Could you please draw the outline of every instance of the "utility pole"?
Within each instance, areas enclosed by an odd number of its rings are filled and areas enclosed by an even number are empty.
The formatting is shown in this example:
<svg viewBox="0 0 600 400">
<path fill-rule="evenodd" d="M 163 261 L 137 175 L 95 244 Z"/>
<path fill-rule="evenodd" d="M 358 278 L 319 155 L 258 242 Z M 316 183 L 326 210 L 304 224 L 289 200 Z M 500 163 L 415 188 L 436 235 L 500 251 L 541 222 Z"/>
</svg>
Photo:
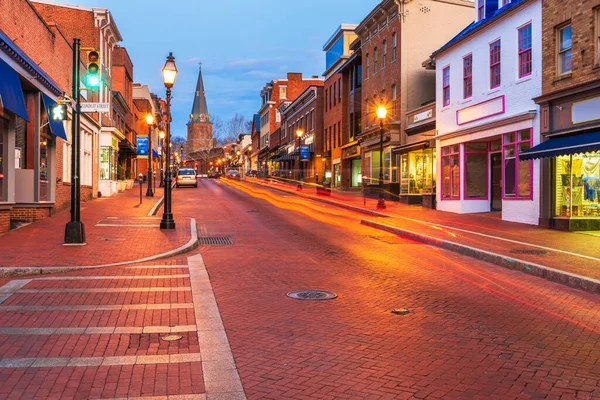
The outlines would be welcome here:
<svg viewBox="0 0 600 400">
<path fill-rule="evenodd" d="M 71 186 L 71 219 L 66 225 L 64 245 L 85 245 L 85 234 L 84 225 L 80 219 L 80 114 L 81 110 L 80 103 L 80 39 L 76 37 L 73 41 L 73 57 L 72 90 L 72 146 L 71 169 L 72 173 Z"/>
</svg>

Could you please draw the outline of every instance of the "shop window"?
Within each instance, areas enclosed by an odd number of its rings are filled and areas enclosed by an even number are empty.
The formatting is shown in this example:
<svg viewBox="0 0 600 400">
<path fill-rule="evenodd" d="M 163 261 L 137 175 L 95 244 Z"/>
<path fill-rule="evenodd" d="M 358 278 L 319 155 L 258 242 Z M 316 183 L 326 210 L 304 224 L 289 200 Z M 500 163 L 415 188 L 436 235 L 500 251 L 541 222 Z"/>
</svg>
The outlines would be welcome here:
<svg viewBox="0 0 600 400">
<path fill-rule="evenodd" d="M 556 216 L 563 217 L 595 217 L 600 218 L 600 151 L 583 154 L 579 154 L 568 156 L 556 157 Z"/>
<path fill-rule="evenodd" d="M 559 40 L 558 49 L 558 70 L 559 74 L 571 73 L 572 69 L 572 28 L 570 24 L 563 27 L 558 30 L 558 42 Z"/>
<path fill-rule="evenodd" d="M 519 55 L 519 78 L 531 75 L 532 71 L 532 28 L 530 23 L 518 30 L 519 49 L 518 57 Z"/>
<path fill-rule="evenodd" d="M 449 106 L 450 102 L 450 67 L 448 66 L 443 69 L 442 79 L 443 95 L 443 105 L 444 107 Z"/>
<path fill-rule="evenodd" d="M 430 148 L 427 149 L 415 151 L 400 155 L 399 159 L 400 181 L 400 195 L 414 195 L 433 194 L 435 191 L 435 178 L 434 157 L 435 159 L 434 149 Z"/>
<path fill-rule="evenodd" d="M 463 58 L 463 98 L 466 99 L 472 96 L 472 53 Z"/>
<path fill-rule="evenodd" d="M 503 163 L 504 167 L 503 174 L 504 198 L 511 199 L 531 199 L 531 184 L 532 168 L 533 162 L 529 160 L 519 160 L 519 154 L 520 154 L 531 147 L 531 131 L 529 129 L 506 134 L 503 137 Z"/>
<path fill-rule="evenodd" d="M 39 201 L 46 201 L 50 200 L 49 188 L 49 162 L 48 155 L 49 157 L 48 149 L 50 142 L 50 137 L 43 134 L 40 138 L 40 145 L 39 149 L 40 153 L 39 160 Z"/>
<path fill-rule="evenodd" d="M 453 145 L 451 146 L 443 147 L 441 156 L 442 160 L 442 199 L 460 199 L 460 175 L 459 152 L 459 145 Z"/>
<path fill-rule="evenodd" d="M 465 159 L 464 163 L 465 177 L 465 199 L 487 199 L 488 175 L 488 147 L 487 143 L 467 143 L 465 146 Z"/>
<path fill-rule="evenodd" d="M 384 150 L 383 157 L 383 181 L 389 183 L 391 179 L 391 170 L 392 166 L 391 159 L 391 150 L 392 149 L 388 148 Z"/>
<path fill-rule="evenodd" d="M 100 158 L 100 180 L 117 180 L 117 152 L 111 147 L 101 147 Z"/>
<path fill-rule="evenodd" d="M 501 82 L 501 42 L 502 41 L 498 40 L 490 44 L 490 88 L 492 89 L 500 86 Z"/>
</svg>

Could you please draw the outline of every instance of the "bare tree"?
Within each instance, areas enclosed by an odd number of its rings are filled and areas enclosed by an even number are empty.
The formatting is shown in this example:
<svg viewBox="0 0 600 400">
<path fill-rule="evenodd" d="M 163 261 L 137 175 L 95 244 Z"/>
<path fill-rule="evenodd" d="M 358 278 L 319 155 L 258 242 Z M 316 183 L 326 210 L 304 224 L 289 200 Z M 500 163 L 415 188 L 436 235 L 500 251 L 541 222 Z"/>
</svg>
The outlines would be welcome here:
<svg viewBox="0 0 600 400">
<path fill-rule="evenodd" d="M 219 120 L 220 124 L 219 128 L 215 130 L 215 120 L 213 120 L 213 135 L 217 140 L 219 144 L 224 144 L 228 143 L 235 142 L 240 134 L 249 132 L 248 127 L 248 120 L 242 115 L 236 114 L 229 120 L 224 122 L 216 117 Z"/>
</svg>

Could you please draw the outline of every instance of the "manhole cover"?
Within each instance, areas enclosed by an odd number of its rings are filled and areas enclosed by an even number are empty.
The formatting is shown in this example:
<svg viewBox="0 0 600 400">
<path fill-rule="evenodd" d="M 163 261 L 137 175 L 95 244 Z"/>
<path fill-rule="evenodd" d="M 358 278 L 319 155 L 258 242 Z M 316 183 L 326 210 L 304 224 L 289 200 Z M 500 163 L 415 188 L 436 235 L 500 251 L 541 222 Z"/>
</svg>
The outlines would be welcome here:
<svg viewBox="0 0 600 400">
<path fill-rule="evenodd" d="M 204 245 L 232 245 L 233 243 L 230 237 L 199 237 L 199 244 Z"/>
<path fill-rule="evenodd" d="M 517 254 L 538 255 L 541 255 L 548 254 L 548 251 L 541 250 L 535 249 L 514 249 L 509 252 Z"/>
<path fill-rule="evenodd" d="M 398 309 L 394 309 L 391 311 L 393 314 L 400 315 L 405 315 L 411 312 L 408 309 L 404 308 L 400 308 Z"/>
<path fill-rule="evenodd" d="M 318 290 L 302 290 L 298 291 L 294 291 L 287 293 L 287 296 L 291 298 L 303 300 L 325 300 L 334 299 L 338 296 L 336 294 L 328 291 Z"/>
<path fill-rule="evenodd" d="M 105 238 L 102 240 L 107 241 L 124 241 L 127 239 L 123 238 Z"/>
<path fill-rule="evenodd" d="M 182 339 L 184 337 L 180 335 L 169 335 L 161 337 L 162 340 L 167 341 L 177 341 Z"/>
<path fill-rule="evenodd" d="M 255 213 L 259 211 L 257 210 L 248 210 L 247 212 Z"/>
</svg>

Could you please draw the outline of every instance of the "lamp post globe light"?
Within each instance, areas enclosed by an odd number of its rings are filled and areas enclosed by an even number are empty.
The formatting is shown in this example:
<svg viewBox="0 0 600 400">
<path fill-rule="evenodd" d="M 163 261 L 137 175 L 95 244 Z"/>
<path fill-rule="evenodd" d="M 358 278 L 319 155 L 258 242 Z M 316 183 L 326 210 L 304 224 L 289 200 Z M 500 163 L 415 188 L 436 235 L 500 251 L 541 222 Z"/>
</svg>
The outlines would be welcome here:
<svg viewBox="0 0 600 400">
<path fill-rule="evenodd" d="M 377 117 L 380 122 L 380 145 L 379 180 L 379 196 L 377 204 L 377 209 L 385 209 L 386 207 L 384 198 L 383 185 L 383 122 L 386 117 L 387 113 L 387 109 L 383 106 L 379 106 L 376 111 Z"/>
<path fill-rule="evenodd" d="M 301 137 L 302 137 L 304 133 L 302 129 L 298 129 L 297 131 L 296 129 L 297 143 L 297 149 L 298 153 L 297 158 L 298 162 L 297 169 L 297 190 L 301 191 L 302 189 L 302 181 L 300 161 L 300 149 Z"/>
<path fill-rule="evenodd" d="M 147 180 L 148 188 L 146 194 L 147 197 L 153 197 L 154 195 L 152 187 L 152 179 L 153 175 L 152 166 L 152 128 L 154 124 L 154 118 L 152 114 L 146 114 L 146 121 L 148 125 L 148 138 L 149 142 L 148 147 L 149 145 L 148 154 L 148 175 Z"/>
<path fill-rule="evenodd" d="M 171 166 L 170 156 L 171 140 L 170 125 L 172 119 L 170 110 L 171 94 L 171 90 L 175 82 L 178 71 L 175 64 L 175 59 L 170 52 L 167 60 L 162 70 L 163 80 L 166 90 L 166 110 L 167 114 L 166 123 L 166 159 L 166 165 Z M 166 171 L 164 182 L 164 203 L 163 214 L 160 226 L 161 229 L 175 229 L 175 223 L 171 209 L 171 191 L 172 187 L 171 170 L 169 166 Z"/>
<path fill-rule="evenodd" d="M 165 168 L 164 167 L 164 146 L 165 132 L 161 130 L 159 133 L 160 143 L 160 154 L 159 175 L 159 187 L 164 187 L 164 176 L 163 176 Z"/>
</svg>

